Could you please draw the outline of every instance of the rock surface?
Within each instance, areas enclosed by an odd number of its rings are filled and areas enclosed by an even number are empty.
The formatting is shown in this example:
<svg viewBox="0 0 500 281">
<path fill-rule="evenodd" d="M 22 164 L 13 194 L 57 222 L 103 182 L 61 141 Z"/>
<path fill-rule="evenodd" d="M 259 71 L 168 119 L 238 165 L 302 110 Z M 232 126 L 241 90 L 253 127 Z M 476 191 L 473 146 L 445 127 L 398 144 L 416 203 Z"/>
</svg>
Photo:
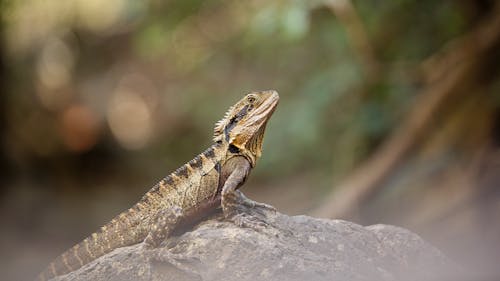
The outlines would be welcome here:
<svg viewBox="0 0 500 281">
<path fill-rule="evenodd" d="M 289 216 L 268 211 L 260 211 L 252 214 L 268 224 L 264 229 L 242 228 L 216 217 L 206 221 L 191 231 L 165 241 L 161 248 L 153 250 L 144 250 L 141 244 L 118 249 L 104 256 L 76 271 L 53 280 L 110 280 L 114 281 L 139 280 L 236 280 L 379 280 L 443 280 L 442 273 L 452 265 L 441 252 L 424 241 L 419 236 L 404 229 L 387 225 L 375 225 L 364 227 L 347 221 L 319 219 L 305 216 Z"/>
</svg>

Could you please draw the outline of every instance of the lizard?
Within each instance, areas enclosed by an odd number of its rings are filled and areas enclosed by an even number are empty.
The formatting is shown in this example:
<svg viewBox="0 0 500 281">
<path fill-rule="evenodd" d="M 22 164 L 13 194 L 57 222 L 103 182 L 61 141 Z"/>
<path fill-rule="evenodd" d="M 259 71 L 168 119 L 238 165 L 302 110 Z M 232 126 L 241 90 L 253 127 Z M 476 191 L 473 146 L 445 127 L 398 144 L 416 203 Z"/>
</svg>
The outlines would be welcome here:
<svg viewBox="0 0 500 281">
<path fill-rule="evenodd" d="M 258 226 L 260 222 L 244 214 L 242 206 L 275 209 L 267 204 L 256 202 L 245 197 L 238 189 L 245 181 L 261 156 L 263 139 L 266 126 L 279 101 L 279 94 L 273 90 L 248 93 L 227 111 L 224 117 L 215 124 L 213 142 L 211 146 L 193 159 L 164 178 L 155 185 L 133 206 L 115 217 L 97 231 L 59 256 L 43 271 L 39 274 L 36 280 L 43 281 L 75 271 L 94 260 L 118 248 L 142 243 L 149 249 L 157 247 L 183 225 L 202 220 L 215 211 L 222 209 L 223 217 L 242 227 Z"/>
</svg>

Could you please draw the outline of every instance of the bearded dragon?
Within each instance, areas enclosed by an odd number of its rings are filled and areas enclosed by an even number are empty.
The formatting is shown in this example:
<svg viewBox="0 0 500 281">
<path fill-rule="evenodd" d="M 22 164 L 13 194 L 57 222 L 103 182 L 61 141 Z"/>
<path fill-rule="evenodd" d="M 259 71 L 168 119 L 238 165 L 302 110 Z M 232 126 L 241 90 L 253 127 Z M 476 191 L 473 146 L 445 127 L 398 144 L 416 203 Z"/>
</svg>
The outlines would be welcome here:
<svg viewBox="0 0 500 281">
<path fill-rule="evenodd" d="M 253 201 L 245 197 L 238 189 L 245 181 L 261 155 L 263 139 L 266 126 L 278 103 L 279 97 L 276 91 L 251 92 L 230 108 L 222 119 L 215 124 L 213 143 L 210 147 L 174 172 L 164 178 L 147 192 L 134 206 L 118 215 L 100 229 L 58 257 L 38 276 L 36 280 L 45 280 L 74 271 L 117 248 L 142 243 L 148 248 L 156 248 L 178 228 L 202 219 L 221 207 L 224 217 L 241 226 L 255 226 L 255 220 L 241 212 L 243 206 L 271 208 L 271 206 Z"/>
</svg>

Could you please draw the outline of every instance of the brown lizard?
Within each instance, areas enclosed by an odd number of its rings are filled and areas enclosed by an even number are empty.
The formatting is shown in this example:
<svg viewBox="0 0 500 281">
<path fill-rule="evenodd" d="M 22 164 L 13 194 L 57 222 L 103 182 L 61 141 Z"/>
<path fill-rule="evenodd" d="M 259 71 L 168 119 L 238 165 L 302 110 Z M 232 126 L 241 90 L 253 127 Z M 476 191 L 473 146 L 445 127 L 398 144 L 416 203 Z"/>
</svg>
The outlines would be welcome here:
<svg viewBox="0 0 500 281">
<path fill-rule="evenodd" d="M 229 109 L 223 119 L 215 124 L 213 145 L 190 161 L 163 179 L 146 193 L 139 202 L 129 209 L 121 213 L 100 229 L 58 257 L 38 276 L 36 280 L 45 280 L 71 272 L 110 252 L 114 249 L 143 242 L 146 248 L 155 248 L 181 226 L 200 220 L 221 207 L 224 216 L 240 226 L 255 226 L 261 223 L 242 212 L 243 206 L 273 208 L 265 204 L 255 202 L 245 197 L 238 189 L 244 182 L 261 155 L 263 138 L 266 125 L 278 103 L 279 97 L 276 91 L 271 90 L 250 93 Z"/>
</svg>

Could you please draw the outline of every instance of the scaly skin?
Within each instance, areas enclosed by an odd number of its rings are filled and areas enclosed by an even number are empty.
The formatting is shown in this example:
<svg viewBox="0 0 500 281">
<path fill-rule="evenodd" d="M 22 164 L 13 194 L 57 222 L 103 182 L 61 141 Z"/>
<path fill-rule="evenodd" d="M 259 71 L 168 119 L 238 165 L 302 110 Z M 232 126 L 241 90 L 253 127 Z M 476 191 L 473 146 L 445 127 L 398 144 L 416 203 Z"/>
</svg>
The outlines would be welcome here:
<svg viewBox="0 0 500 281">
<path fill-rule="evenodd" d="M 143 242 L 146 248 L 155 248 L 182 225 L 191 224 L 204 218 L 214 210 L 221 207 L 225 217 L 242 226 L 250 226 L 256 223 L 239 212 L 241 206 L 268 206 L 247 199 L 238 189 L 245 181 L 261 154 L 263 137 L 267 122 L 277 106 L 279 98 L 277 91 L 251 92 L 230 108 L 222 120 L 216 123 L 214 134 L 214 144 L 202 153 L 163 179 L 145 194 L 140 201 L 131 208 L 121 213 L 100 229 L 58 257 L 38 276 L 37 280 L 45 280 L 71 272 L 110 252 L 114 249 Z"/>
</svg>

